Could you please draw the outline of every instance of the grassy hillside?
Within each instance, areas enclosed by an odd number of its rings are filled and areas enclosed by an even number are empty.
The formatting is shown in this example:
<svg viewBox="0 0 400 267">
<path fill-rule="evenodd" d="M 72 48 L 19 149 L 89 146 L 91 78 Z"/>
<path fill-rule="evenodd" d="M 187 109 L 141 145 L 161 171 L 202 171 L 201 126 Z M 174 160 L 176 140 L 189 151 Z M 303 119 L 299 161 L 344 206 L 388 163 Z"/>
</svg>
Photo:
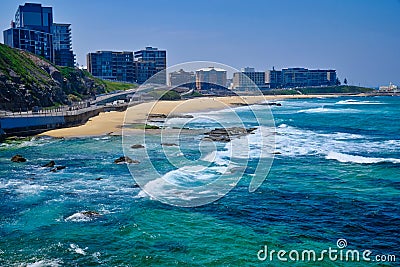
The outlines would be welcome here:
<svg viewBox="0 0 400 267">
<path fill-rule="evenodd" d="M 75 101 L 80 101 L 89 98 L 94 95 L 119 90 L 126 90 L 135 86 L 131 84 L 105 81 L 96 78 L 86 71 L 73 68 L 56 66 L 44 59 L 28 52 L 12 48 L 0 43 L 0 109 L 7 110 L 28 110 L 35 106 L 44 107 L 56 106 L 62 104 L 69 104 Z"/>
</svg>

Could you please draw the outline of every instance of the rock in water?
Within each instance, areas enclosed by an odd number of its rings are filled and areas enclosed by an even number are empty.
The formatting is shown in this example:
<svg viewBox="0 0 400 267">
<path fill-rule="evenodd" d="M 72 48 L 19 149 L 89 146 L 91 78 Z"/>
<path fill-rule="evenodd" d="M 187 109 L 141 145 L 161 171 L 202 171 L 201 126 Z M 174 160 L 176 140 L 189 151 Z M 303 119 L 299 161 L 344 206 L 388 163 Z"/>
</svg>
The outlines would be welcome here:
<svg viewBox="0 0 400 267">
<path fill-rule="evenodd" d="M 133 160 L 127 156 L 122 156 L 120 157 L 113 162 L 117 164 L 123 163 L 132 164 L 132 163 L 136 164 L 140 163 L 139 161 L 135 160 Z"/>
<path fill-rule="evenodd" d="M 144 147 L 144 146 L 140 144 L 135 144 L 130 147 L 133 149 L 145 148 Z"/>
<path fill-rule="evenodd" d="M 205 133 L 206 137 L 203 138 L 203 140 L 211 141 L 226 142 L 230 142 L 234 137 L 239 138 L 248 134 L 252 134 L 257 128 L 248 128 L 248 129 L 240 127 L 233 127 L 229 128 L 215 128 L 215 129 L 210 131 L 210 132 Z"/>
<path fill-rule="evenodd" d="M 163 143 L 160 145 L 165 146 L 179 146 L 177 144 L 173 143 Z"/>
<path fill-rule="evenodd" d="M 43 167 L 54 167 L 55 165 L 55 161 L 51 160 L 53 161 L 51 161 L 48 163 L 42 166 Z"/>
<path fill-rule="evenodd" d="M 26 158 L 22 157 L 23 156 L 16 154 L 18 155 L 14 155 L 11 159 L 12 162 L 18 162 L 16 163 L 25 162 L 27 161 Z"/>
<path fill-rule="evenodd" d="M 99 217 L 101 216 L 100 213 L 99 213 L 95 211 L 85 211 L 81 212 L 81 214 L 90 218 L 93 217 Z"/>
<path fill-rule="evenodd" d="M 51 172 L 55 172 L 66 168 L 66 166 L 58 166 L 50 170 Z"/>
</svg>

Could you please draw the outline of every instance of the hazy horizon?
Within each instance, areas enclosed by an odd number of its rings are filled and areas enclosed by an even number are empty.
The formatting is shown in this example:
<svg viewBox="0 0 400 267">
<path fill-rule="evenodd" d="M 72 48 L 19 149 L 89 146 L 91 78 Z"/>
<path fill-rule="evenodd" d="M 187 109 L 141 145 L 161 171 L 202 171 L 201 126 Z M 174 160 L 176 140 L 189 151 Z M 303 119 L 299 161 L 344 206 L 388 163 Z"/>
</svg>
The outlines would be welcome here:
<svg viewBox="0 0 400 267">
<path fill-rule="evenodd" d="M 132 51 L 142 49 L 146 46 L 152 46 L 167 50 L 167 62 L 168 66 L 191 61 L 213 61 L 228 65 L 238 69 L 249 66 L 261 71 L 274 68 L 300 67 L 321 69 L 326 68 L 336 69 L 342 83 L 345 77 L 350 84 L 375 87 L 381 85 L 387 85 L 390 81 L 400 86 L 400 75 L 399 71 L 400 55 L 398 48 L 400 41 L 399 13 L 400 9 L 400 1 L 394 0 L 381 1 L 341 0 L 314 1 L 310 0 L 260 1 L 202 1 L 201 4 L 184 1 L 152 1 L 151 5 L 145 2 L 103 1 L 83 1 L 72 0 L 67 2 L 57 1 L 26 1 L 53 7 L 54 22 L 72 23 L 72 33 L 73 49 L 79 65 L 86 65 L 86 54 L 98 50 Z M 2 31 L 8 28 L 18 6 L 25 1 L 11 1 L 3 2 L 0 12 L 0 23 Z"/>
</svg>

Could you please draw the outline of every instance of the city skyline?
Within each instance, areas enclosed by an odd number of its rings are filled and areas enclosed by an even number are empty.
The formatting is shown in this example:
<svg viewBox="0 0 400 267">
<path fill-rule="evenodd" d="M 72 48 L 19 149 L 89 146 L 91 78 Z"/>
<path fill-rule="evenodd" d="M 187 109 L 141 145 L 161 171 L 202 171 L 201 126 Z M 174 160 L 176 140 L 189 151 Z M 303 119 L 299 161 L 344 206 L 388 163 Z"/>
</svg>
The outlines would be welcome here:
<svg viewBox="0 0 400 267">
<path fill-rule="evenodd" d="M 257 1 L 249 3 L 239 1 L 219 2 L 204 1 L 203 5 L 195 6 L 184 1 L 175 1 L 171 2 L 155 1 L 150 5 L 139 2 L 127 2 L 91 1 L 79 2 L 74 0 L 69 2 L 51 1 L 33 1 L 52 8 L 57 21 L 71 23 L 73 48 L 79 65 L 86 65 L 86 54 L 96 50 L 130 51 L 149 46 L 154 46 L 168 51 L 168 66 L 190 61 L 205 60 L 218 62 L 240 69 L 247 66 L 251 66 L 258 70 L 277 68 L 303 67 L 313 69 L 335 69 L 342 83 L 345 77 L 351 85 L 377 86 L 392 83 L 400 85 L 400 76 L 398 69 L 400 58 L 397 47 L 400 42 L 400 30 L 398 26 L 400 2 L 395 0 L 381 1 L 313 1 L 309 0 L 295 1 Z M 3 31 L 8 28 L 18 6 L 26 1 L 8 1 L 2 4 L 0 22 Z"/>
</svg>

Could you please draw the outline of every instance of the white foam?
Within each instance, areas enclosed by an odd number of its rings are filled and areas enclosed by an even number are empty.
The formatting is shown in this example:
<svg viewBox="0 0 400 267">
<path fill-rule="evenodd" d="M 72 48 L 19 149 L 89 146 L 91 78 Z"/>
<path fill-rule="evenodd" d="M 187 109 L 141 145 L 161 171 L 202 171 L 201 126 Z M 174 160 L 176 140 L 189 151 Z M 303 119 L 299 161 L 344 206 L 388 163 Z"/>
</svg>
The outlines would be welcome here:
<svg viewBox="0 0 400 267">
<path fill-rule="evenodd" d="M 361 101 L 350 99 L 348 100 L 342 100 L 335 103 L 335 104 L 342 105 L 380 105 L 385 103 L 374 101 Z"/>
<path fill-rule="evenodd" d="M 40 260 L 33 263 L 28 263 L 27 262 L 26 267 L 57 267 L 62 265 L 60 264 L 64 263 L 62 261 L 58 259 L 51 260 L 43 259 L 45 260 Z M 23 264 L 22 266 L 24 266 Z"/>
<path fill-rule="evenodd" d="M 45 190 L 49 187 L 48 186 L 44 186 L 35 184 L 22 184 L 15 190 L 17 193 L 26 194 L 37 194 L 44 190 Z"/>
<path fill-rule="evenodd" d="M 87 222 L 92 220 L 93 219 L 89 216 L 86 216 L 86 215 L 80 212 L 76 213 L 74 213 L 74 214 L 66 218 L 65 221 L 80 222 Z"/>
<path fill-rule="evenodd" d="M 336 152 L 350 154 L 377 153 L 378 154 L 389 151 L 393 152 L 400 151 L 400 140 L 376 141 L 365 135 L 339 132 L 333 133 L 322 133 L 298 128 L 286 125 L 281 125 L 276 128 L 277 132 L 276 139 L 276 151 L 280 152 L 282 156 L 293 157 L 299 156 L 318 155 L 325 157 L 330 152 Z"/>
<path fill-rule="evenodd" d="M 78 254 L 82 255 L 86 255 L 85 249 L 86 250 L 89 248 L 87 247 L 84 249 L 81 248 L 77 245 L 72 243 L 71 245 L 70 243 L 70 251 L 72 251 Z"/>
<path fill-rule="evenodd" d="M 317 108 L 305 109 L 297 111 L 297 113 L 354 113 L 359 112 L 358 110 L 354 109 L 335 109 L 329 108 L 319 107 Z"/>
<path fill-rule="evenodd" d="M 342 153 L 334 152 L 333 151 L 328 153 L 328 155 L 324 158 L 329 159 L 336 160 L 343 163 L 352 163 L 365 164 L 369 164 L 387 162 L 396 163 L 396 164 L 400 163 L 400 159 L 390 158 L 376 158 L 359 156 L 351 155 Z"/>
</svg>

